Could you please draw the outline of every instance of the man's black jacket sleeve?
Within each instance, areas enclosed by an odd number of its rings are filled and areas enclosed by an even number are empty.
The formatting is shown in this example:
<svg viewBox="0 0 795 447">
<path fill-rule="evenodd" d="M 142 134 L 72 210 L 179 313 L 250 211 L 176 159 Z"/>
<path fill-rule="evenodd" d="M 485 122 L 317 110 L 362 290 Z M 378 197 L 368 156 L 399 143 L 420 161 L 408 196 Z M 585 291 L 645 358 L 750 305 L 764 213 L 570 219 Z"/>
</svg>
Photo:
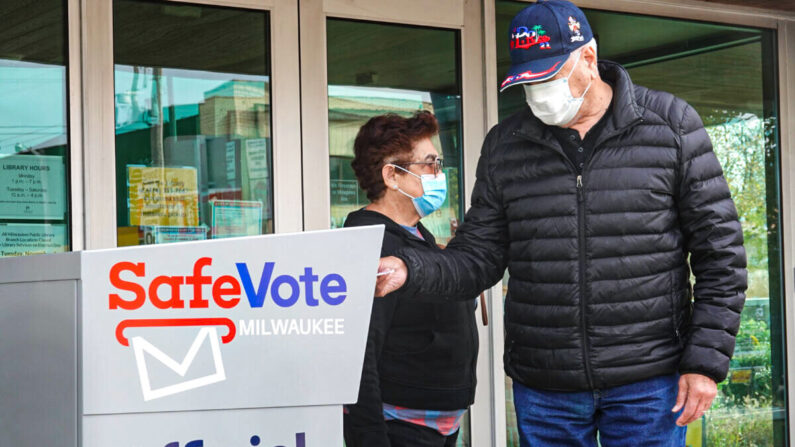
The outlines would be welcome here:
<svg viewBox="0 0 795 447">
<path fill-rule="evenodd" d="M 680 363 L 680 373 L 698 373 L 709 377 L 718 382 L 724 380 L 728 372 L 730 359 L 733 353 L 747 286 L 746 257 L 743 245 L 743 233 L 729 189 L 720 165 L 713 151 L 709 137 L 696 111 L 691 106 L 685 106 L 679 130 L 681 150 L 680 179 L 678 202 L 681 229 L 686 241 L 686 247 L 690 254 L 690 263 L 695 277 L 693 314 L 685 348 Z"/>
<path fill-rule="evenodd" d="M 412 249 L 402 249 L 395 254 L 407 264 L 409 275 L 405 286 L 399 290 L 411 298 L 434 301 L 471 299 L 501 279 L 507 265 L 508 233 L 507 224 L 500 193 L 491 171 L 490 154 L 496 139 L 496 128 L 494 128 L 485 139 L 476 171 L 476 180 L 472 195 L 472 204 L 456 234 L 445 250 L 433 253 L 419 252 Z"/>
</svg>

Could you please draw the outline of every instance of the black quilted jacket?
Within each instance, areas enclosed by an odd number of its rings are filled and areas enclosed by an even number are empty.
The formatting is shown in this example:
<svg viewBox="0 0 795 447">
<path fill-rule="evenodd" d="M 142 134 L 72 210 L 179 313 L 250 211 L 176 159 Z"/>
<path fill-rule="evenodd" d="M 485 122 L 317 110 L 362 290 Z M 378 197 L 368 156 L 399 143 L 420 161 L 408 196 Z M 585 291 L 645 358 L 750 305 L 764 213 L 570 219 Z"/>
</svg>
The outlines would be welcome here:
<svg viewBox="0 0 795 447">
<path fill-rule="evenodd" d="M 510 274 L 505 310 L 506 342 L 504 362 L 507 373 L 522 384 L 541 389 L 567 391 L 603 389 L 675 372 L 704 374 L 719 382 L 725 379 L 734 347 L 747 280 L 742 231 L 730 192 L 699 116 L 686 102 L 670 94 L 634 85 L 623 67 L 605 60 L 599 66 L 602 77 L 614 85 L 613 109 L 580 176 L 546 126 L 532 116 L 528 108 L 497 125 L 487 135 L 478 164 L 471 208 L 448 249 L 430 255 L 409 250 L 398 252 L 409 268 L 408 295 L 430 300 L 472 296 L 498 282 L 507 266 Z M 689 282 L 691 266 L 696 279 L 694 289 Z"/>
</svg>

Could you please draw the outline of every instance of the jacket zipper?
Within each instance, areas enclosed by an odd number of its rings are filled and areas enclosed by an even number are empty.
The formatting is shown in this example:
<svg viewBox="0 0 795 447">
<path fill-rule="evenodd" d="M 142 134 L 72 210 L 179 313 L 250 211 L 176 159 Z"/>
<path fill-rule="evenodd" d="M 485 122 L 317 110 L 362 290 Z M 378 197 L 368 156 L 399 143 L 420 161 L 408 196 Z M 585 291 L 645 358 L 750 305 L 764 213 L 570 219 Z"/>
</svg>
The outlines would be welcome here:
<svg viewBox="0 0 795 447">
<path fill-rule="evenodd" d="M 576 180 L 578 208 L 578 238 L 579 260 L 579 274 L 581 325 L 581 330 L 583 357 L 583 362 L 587 381 L 590 389 L 595 389 L 591 371 L 590 354 L 587 332 L 587 309 L 585 272 L 586 268 L 586 259 L 585 250 L 586 246 L 585 229 L 585 203 L 583 177 L 598 146 L 604 142 L 624 132 L 631 127 L 643 121 L 641 117 L 626 126 L 598 139 L 582 169 L 578 170 L 572 161 L 562 151 L 558 151 L 555 147 L 541 140 L 536 139 L 526 134 L 516 131 L 513 134 L 554 150 L 558 153 L 577 175 Z"/>
<path fill-rule="evenodd" d="M 678 304 L 677 299 L 680 293 L 675 291 L 671 295 L 671 319 L 674 330 L 675 340 L 678 346 L 681 344 L 681 337 L 677 321 Z"/>
<path fill-rule="evenodd" d="M 604 142 L 624 132 L 627 128 L 636 124 L 643 120 L 639 119 L 632 122 L 630 126 L 615 131 L 598 139 L 585 162 L 581 170 L 577 171 L 578 219 L 579 278 L 580 296 L 581 326 L 582 346 L 586 378 L 590 389 L 596 389 L 593 379 L 591 369 L 589 340 L 587 332 L 588 323 L 587 316 L 587 301 L 586 265 L 587 261 L 586 256 L 586 241 L 585 202 L 583 175 L 587 169 L 594 154 L 598 146 Z"/>
<path fill-rule="evenodd" d="M 581 322 L 582 347 L 586 378 L 590 388 L 594 390 L 594 386 L 590 364 L 590 353 L 587 332 L 587 314 L 586 291 L 586 281 L 585 277 L 586 265 L 586 258 L 585 251 L 586 247 L 585 228 L 585 202 L 583 182 L 583 177 L 580 173 L 576 178 L 577 184 L 578 210 L 578 235 L 579 269 L 580 302 Z"/>
<path fill-rule="evenodd" d="M 585 274 L 586 262 L 584 249 L 585 247 L 585 233 L 584 196 L 582 174 L 587 166 L 593 154 L 593 150 L 581 172 L 574 164 L 562 151 L 559 151 L 553 146 L 522 133 L 514 132 L 514 135 L 520 136 L 541 145 L 552 149 L 562 157 L 566 164 L 570 165 L 572 172 L 577 174 L 576 181 L 578 209 L 578 226 L 579 274 L 580 298 L 581 324 L 581 334 L 583 357 L 583 363 L 587 381 L 589 388 L 594 389 L 590 363 L 587 333 L 586 303 L 585 288 Z"/>
</svg>

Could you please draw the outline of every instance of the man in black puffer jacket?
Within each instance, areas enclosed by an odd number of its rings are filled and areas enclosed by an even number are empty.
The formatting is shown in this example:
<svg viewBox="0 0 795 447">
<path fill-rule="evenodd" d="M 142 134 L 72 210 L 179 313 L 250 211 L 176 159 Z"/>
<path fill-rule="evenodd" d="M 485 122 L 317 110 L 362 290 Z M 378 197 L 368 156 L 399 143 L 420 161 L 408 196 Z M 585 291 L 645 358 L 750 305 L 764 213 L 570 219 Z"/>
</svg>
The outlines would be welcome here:
<svg viewBox="0 0 795 447">
<path fill-rule="evenodd" d="M 378 278 L 379 295 L 403 286 L 405 294 L 430 300 L 470 296 L 498 282 L 507 266 L 510 274 L 505 310 L 505 369 L 514 380 L 514 395 L 522 445 L 595 445 L 598 431 L 602 446 L 684 446 L 685 426 L 708 409 L 728 371 L 745 297 L 746 263 L 741 226 L 721 168 L 699 116 L 691 106 L 673 95 L 634 85 L 621 65 L 596 59 L 596 47 L 583 12 L 567 1 L 550 0 L 531 5 L 516 16 L 511 25 L 512 68 L 502 86 L 523 85 L 529 107 L 495 126 L 486 137 L 478 165 L 471 207 L 448 249 L 429 256 L 406 250 L 381 261 L 381 269 L 396 269 L 395 274 Z M 689 282 L 691 267 L 696 279 L 694 289 Z"/>
</svg>

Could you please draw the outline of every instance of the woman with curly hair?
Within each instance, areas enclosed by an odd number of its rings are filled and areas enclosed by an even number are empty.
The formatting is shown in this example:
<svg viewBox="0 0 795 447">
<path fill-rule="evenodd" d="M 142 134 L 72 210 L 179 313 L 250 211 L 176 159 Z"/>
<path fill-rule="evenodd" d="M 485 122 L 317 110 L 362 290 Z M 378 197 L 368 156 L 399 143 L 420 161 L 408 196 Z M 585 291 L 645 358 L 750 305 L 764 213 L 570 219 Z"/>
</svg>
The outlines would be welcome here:
<svg viewBox="0 0 795 447">
<path fill-rule="evenodd" d="M 475 375 L 478 341 L 474 314 L 476 299 L 432 303 L 414 301 L 399 290 L 374 301 L 358 401 L 355 405 L 347 406 L 344 421 L 346 447 L 443 447 L 455 445 L 461 420 L 474 398 L 476 380 Z M 439 154 L 430 139 L 438 133 L 438 122 L 430 112 L 420 112 L 407 119 L 394 114 L 373 117 L 360 129 L 354 144 L 355 157 L 352 164 L 360 186 L 367 194 L 371 204 L 348 215 L 345 227 L 384 224 L 385 231 L 381 255 L 387 257 L 404 246 L 431 251 L 439 249 L 432 234 L 420 223 L 420 219 L 440 208 L 446 197 L 446 183 Z"/>
</svg>

